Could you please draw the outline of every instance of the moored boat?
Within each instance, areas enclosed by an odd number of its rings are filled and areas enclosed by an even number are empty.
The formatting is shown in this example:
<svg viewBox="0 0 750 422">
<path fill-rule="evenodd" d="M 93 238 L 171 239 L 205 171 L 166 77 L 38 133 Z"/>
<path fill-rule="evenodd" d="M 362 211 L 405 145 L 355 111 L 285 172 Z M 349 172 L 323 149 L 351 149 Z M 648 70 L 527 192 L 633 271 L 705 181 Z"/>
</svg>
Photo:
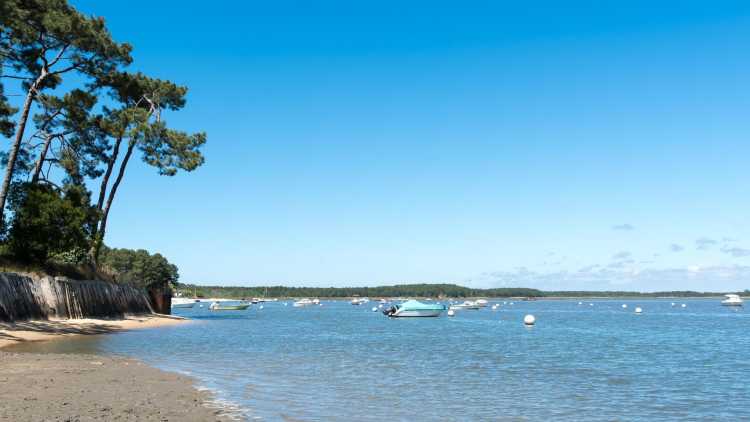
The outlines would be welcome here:
<svg viewBox="0 0 750 422">
<path fill-rule="evenodd" d="M 315 304 L 313 301 L 308 298 L 304 298 L 294 302 L 293 305 L 295 307 L 301 307 L 310 306 Z"/>
<path fill-rule="evenodd" d="M 446 309 L 445 305 L 439 304 L 427 304 L 414 300 L 410 300 L 403 303 L 394 305 L 382 312 L 389 317 L 436 317 L 441 315 Z"/>
<path fill-rule="evenodd" d="M 743 300 L 739 295 L 735 294 L 726 294 L 725 296 L 725 300 L 721 301 L 722 306 L 743 306 L 744 301 Z"/>
<path fill-rule="evenodd" d="M 480 307 L 487 307 L 488 305 L 488 301 L 485 299 L 479 299 L 475 301 L 475 304 L 479 306 Z"/>
<path fill-rule="evenodd" d="M 455 304 L 450 306 L 450 309 L 454 310 L 467 309 L 472 310 L 476 310 L 480 309 L 481 306 L 475 302 L 471 301 L 464 301 L 463 303 L 459 304 Z"/>
<path fill-rule="evenodd" d="M 252 305 L 249 303 L 241 303 L 233 304 L 214 302 L 210 305 L 209 309 L 213 311 L 222 311 L 241 310 L 245 310 Z"/>
<path fill-rule="evenodd" d="M 199 300 L 194 299 L 176 298 L 172 298 L 171 307 L 172 308 L 193 308 L 194 306 L 198 301 Z"/>
</svg>

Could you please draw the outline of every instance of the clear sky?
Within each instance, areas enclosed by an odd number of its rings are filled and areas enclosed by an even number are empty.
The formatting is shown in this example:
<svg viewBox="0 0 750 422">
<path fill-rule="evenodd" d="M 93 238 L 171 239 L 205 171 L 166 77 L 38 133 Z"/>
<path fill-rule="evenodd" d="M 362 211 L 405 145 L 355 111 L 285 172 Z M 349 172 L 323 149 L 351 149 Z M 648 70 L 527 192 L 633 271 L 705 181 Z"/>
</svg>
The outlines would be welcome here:
<svg viewBox="0 0 750 422">
<path fill-rule="evenodd" d="M 475 287 L 524 286 L 549 289 L 710 290 L 750 288 L 750 1 L 512 1 L 376 1 L 108 1 L 78 0 L 73 3 L 85 12 L 104 16 L 116 39 L 134 44 L 135 69 L 190 86 L 186 110 L 165 117 L 177 129 L 207 131 L 206 164 L 194 173 L 166 179 L 144 164 L 132 166 L 110 218 L 107 244 L 117 247 L 143 248 L 163 253 L 180 267 L 181 281 L 205 284 L 368 285 L 414 282 L 452 282 Z"/>
</svg>

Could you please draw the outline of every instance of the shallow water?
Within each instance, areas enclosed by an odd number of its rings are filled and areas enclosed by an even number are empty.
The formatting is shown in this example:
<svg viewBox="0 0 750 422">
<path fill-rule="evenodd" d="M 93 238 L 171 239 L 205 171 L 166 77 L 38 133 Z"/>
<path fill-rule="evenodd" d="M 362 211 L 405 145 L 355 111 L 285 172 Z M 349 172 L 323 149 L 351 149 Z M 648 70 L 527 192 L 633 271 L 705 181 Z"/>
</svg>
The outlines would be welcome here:
<svg viewBox="0 0 750 422">
<path fill-rule="evenodd" d="M 496 310 L 458 311 L 456 317 L 391 319 L 371 310 L 373 303 L 355 307 L 346 302 L 325 302 L 323 307 L 298 308 L 272 302 L 240 312 L 211 312 L 202 307 L 174 312 L 197 320 L 196 324 L 21 346 L 33 351 L 113 353 L 134 356 L 160 368 L 190 374 L 223 399 L 242 407 L 248 419 L 331 421 L 407 420 L 411 421 L 482 420 L 750 420 L 750 312 L 720 306 L 718 300 L 681 300 L 672 308 L 670 300 L 627 300 L 587 301 L 578 306 L 578 300 L 520 302 Z M 536 327 L 523 327 L 523 315 L 530 313 L 537 317 Z M 643 315 L 634 315 L 635 306 L 643 307 Z"/>
</svg>

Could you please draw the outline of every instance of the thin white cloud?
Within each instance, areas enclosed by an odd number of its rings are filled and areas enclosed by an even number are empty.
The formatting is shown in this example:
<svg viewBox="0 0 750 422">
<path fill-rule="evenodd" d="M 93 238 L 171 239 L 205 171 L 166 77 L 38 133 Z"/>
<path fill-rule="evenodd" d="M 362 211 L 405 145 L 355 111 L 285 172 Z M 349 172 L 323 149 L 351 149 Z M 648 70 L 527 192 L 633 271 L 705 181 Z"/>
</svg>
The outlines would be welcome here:
<svg viewBox="0 0 750 422">
<path fill-rule="evenodd" d="M 699 250 L 707 250 L 709 249 L 718 243 L 716 240 L 707 237 L 704 237 L 700 238 L 695 241 L 696 247 Z"/>
<path fill-rule="evenodd" d="M 747 249 L 739 247 L 731 247 L 725 246 L 721 248 L 721 252 L 728 254 L 734 257 L 743 257 L 750 256 L 750 249 Z"/>
<path fill-rule="evenodd" d="M 613 231 L 614 230 L 625 231 L 629 231 L 636 230 L 634 226 L 628 223 L 623 223 L 625 224 L 619 224 L 612 226 Z"/>
</svg>

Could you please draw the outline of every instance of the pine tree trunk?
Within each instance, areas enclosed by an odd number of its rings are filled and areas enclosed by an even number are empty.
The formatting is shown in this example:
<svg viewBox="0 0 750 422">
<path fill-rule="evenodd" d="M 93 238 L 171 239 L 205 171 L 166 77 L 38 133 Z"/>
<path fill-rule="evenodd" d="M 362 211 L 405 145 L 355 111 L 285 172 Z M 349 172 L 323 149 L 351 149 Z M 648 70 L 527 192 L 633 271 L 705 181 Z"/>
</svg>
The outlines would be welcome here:
<svg viewBox="0 0 750 422">
<path fill-rule="evenodd" d="M 105 235 L 108 216 L 115 195 L 124 175 L 126 167 L 136 144 L 134 141 L 130 141 L 127 151 L 120 166 L 118 174 L 107 199 L 107 201 L 102 211 L 102 215 L 97 236 L 94 241 L 93 249 L 91 254 L 96 262 Z"/>
<path fill-rule="evenodd" d="M 51 135 L 47 135 L 38 159 L 35 165 L 34 171 L 31 179 L 31 183 L 34 184 L 38 183 L 40 172 L 41 174 L 42 167 L 45 161 L 47 152 L 48 152 L 51 142 L 53 138 Z"/>
<path fill-rule="evenodd" d="M 104 175 L 101 183 L 99 195 L 97 203 L 97 210 L 101 211 L 103 206 L 109 179 L 110 178 L 118 157 L 120 145 L 121 145 L 122 137 L 118 137 L 115 143 L 113 150 L 112 155 L 108 163 L 107 168 Z"/>
<path fill-rule="evenodd" d="M 44 70 L 31 86 L 28 91 L 17 127 L 15 138 L 13 143 L 9 151 L 8 159 L 5 174 L 0 192 L 0 223 L 4 222 L 4 211 L 7 198 L 11 183 L 19 149 L 22 142 L 31 107 L 38 87 L 48 74 Z"/>
</svg>

